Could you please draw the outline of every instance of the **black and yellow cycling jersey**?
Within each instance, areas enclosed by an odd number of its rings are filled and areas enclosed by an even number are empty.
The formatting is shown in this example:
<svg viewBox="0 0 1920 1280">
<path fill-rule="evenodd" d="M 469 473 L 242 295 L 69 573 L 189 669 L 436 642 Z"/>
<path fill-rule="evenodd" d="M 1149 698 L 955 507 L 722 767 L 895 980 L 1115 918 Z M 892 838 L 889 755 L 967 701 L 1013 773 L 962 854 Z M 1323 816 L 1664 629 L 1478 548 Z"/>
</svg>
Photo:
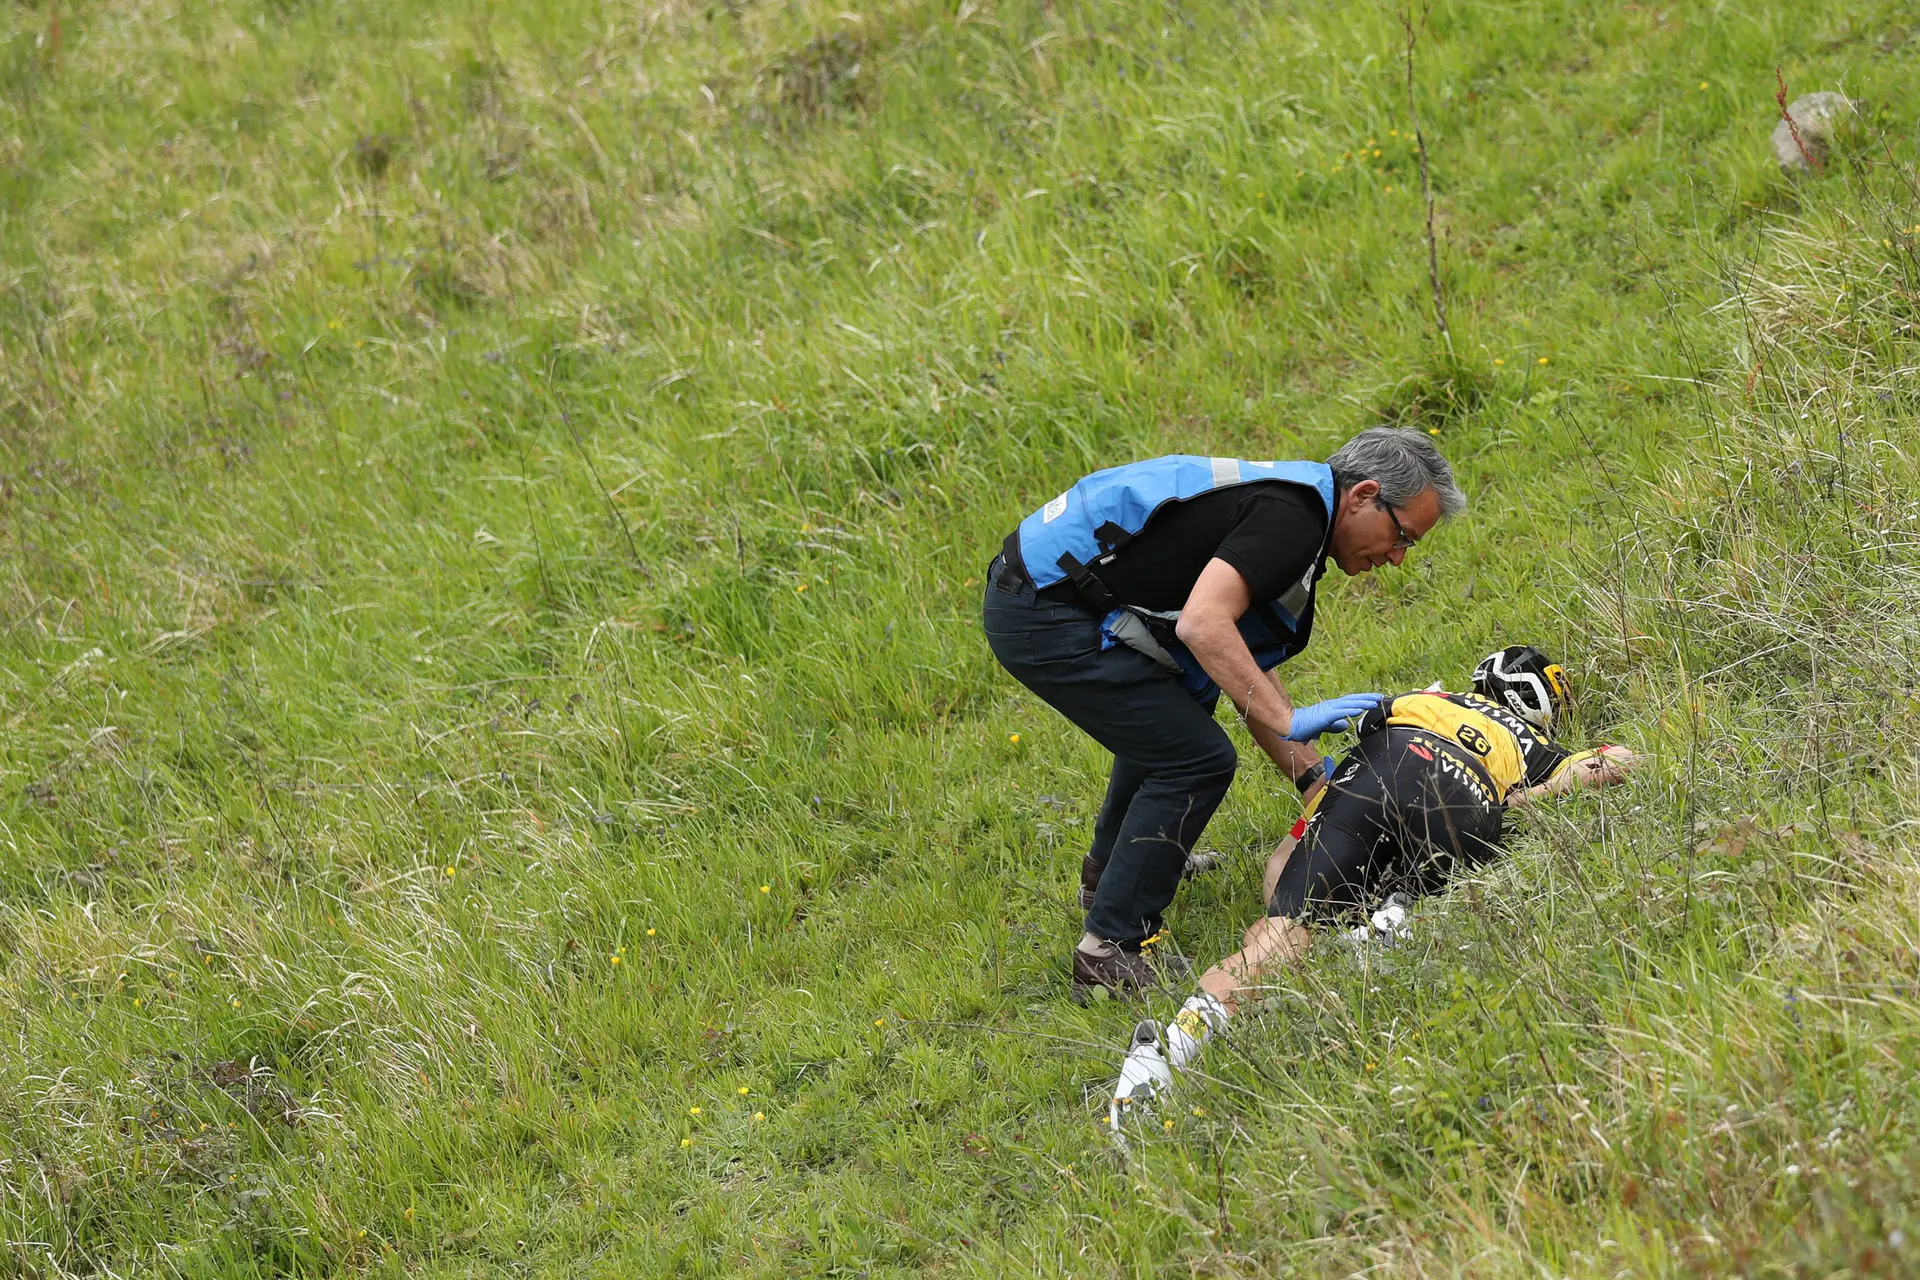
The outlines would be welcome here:
<svg viewBox="0 0 1920 1280">
<path fill-rule="evenodd" d="M 1362 737 L 1386 727 L 1419 728 L 1447 742 L 1457 743 L 1481 766 L 1495 790 L 1496 799 L 1503 804 L 1512 790 L 1546 783 L 1587 753 L 1579 755 L 1549 740 L 1519 717 L 1479 695 L 1420 691 L 1389 698 L 1362 719 L 1357 729 Z"/>
<path fill-rule="evenodd" d="M 1331 920 L 1361 910 L 1391 891 L 1423 894 L 1438 891 L 1460 867 L 1476 866 L 1492 860 L 1500 851 L 1504 806 L 1497 801 L 1486 774 L 1466 749 L 1423 728 L 1384 726 L 1363 737 L 1341 761 L 1293 831 L 1297 845 L 1282 868 L 1268 903 L 1268 914 L 1299 920 Z"/>
<path fill-rule="evenodd" d="M 1574 752 L 1551 741 L 1509 711 L 1477 695 L 1422 691 L 1389 699 L 1360 719 L 1358 743 L 1334 768 L 1325 786 L 1317 790 L 1291 833 L 1297 844 L 1281 871 L 1268 905 L 1269 914 L 1300 920 L 1333 919 L 1364 909 L 1390 891 L 1424 894 L 1438 891 L 1461 868 L 1481 865 L 1499 854 L 1506 801 L 1517 790 L 1549 782 L 1596 752 Z"/>
</svg>

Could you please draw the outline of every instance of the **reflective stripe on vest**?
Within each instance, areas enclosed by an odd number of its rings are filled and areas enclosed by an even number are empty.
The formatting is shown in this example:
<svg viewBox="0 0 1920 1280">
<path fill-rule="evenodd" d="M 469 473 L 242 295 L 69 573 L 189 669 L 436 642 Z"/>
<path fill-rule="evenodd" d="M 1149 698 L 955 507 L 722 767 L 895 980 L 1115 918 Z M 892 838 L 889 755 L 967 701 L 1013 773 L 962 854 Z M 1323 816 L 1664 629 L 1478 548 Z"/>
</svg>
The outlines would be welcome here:
<svg viewBox="0 0 1920 1280">
<path fill-rule="evenodd" d="M 1090 474 L 1021 522 L 1016 536 L 1024 570 L 1037 589 L 1072 581 L 1086 597 L 1099 598 L 1098 570 L 1166 504 L 1191 499 L 1216 490 L 1252 483 L 1280 481 L 1311 490 L 1319 496 L 1330 530 L 1336 494 L 1331 470 L 1322 463 L 1299 461 L 1258 461 L 1174 454 Z M 1241 633 L 1260 668 L 1269 670 L 1304 647 L 1320 556 L 1316 556 L 1305 577 L 1272 602 L 1256 602 L 1238 622 Z M 1130 609 L 1148 626 L 1164 652 L 1150 655 L 1161 661 L 1170 656 L 1180 668 L 1184 685 L 1198 697 L 1211 698 L 1218 690 L 1196 660 L 1170 633 L 1179 614 Z M 1107 641 L 1147 650 L 1124 634 L 1133 629 L 1107 613 Z"/>
</svg>

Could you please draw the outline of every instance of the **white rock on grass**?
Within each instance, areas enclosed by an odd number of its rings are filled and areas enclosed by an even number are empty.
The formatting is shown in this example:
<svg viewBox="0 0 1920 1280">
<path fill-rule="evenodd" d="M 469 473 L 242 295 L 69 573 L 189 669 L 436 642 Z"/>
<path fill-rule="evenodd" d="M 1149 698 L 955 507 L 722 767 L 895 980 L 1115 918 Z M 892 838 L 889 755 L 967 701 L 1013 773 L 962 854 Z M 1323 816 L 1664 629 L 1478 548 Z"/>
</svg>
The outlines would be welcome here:
<svg viewBox="0 0 1920 1280">
<path fill-rule="evenodd" d="M 1838 92 L 1822 91 L 1801 96 L 1788 105 L 1787 112 L 1793 124 L 1784 119 L 1778 121 L 1771 138 L 1774 152 L 1783 170 L 1791 174 L 1825 166 L 1835 135 L 1856 109 L 1846 96 Z"/>
</svg>

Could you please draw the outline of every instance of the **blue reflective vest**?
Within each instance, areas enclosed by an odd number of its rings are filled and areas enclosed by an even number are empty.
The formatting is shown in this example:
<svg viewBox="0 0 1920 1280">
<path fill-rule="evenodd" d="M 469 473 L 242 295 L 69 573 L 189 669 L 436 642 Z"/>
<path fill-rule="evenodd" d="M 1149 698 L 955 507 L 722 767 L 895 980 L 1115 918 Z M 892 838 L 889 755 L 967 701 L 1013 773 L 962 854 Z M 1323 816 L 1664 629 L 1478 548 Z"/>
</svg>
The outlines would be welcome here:
<svg viewBox="0 0 1920 1280">
<path fill-rule="evenodd" d="M 1087 476 L 1022 521 L 1007 546 L 1008 560 L 1019 564 L 1037 589 L 1070 584 L 1081 602 L 1102 610 L 1105 647 L 1120 643 L 1142 650 L 1177 674 L 1196 697 L 1211 700 L 1218 688 L 1172 631 L 1178 615 L 1119 604 L 1099 580 L 1098 571 L 1168 503 L 1188 500 L 1218 489 L 1259 482 L 1281 481 L 1309 489 L 1319 496 L 1331 529 L 1336 490 L 1331 469 L 1322 463 L 1298 461 L 1256 461 L 1173 454 L 1104 470 Z M 1254 603 L 1237 625 L 1260 669 L 1269 670 L 1305 648 L 1311 631 L 1315 583 L 1326 548 L 1324 540 L 1306 575 L 1276 600 Z"/>
</svg>

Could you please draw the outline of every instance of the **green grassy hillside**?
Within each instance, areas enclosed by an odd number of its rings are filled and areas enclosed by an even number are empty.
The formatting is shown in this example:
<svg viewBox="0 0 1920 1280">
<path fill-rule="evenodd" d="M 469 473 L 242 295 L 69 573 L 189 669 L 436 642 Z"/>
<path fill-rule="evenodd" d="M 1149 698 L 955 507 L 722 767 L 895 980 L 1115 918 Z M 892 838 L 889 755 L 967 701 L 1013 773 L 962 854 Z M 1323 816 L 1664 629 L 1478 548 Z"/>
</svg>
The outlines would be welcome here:
<svg viewBox="0 0 1920 1280">
<path fill-rule="evenodd" d="M 30 1276 L 1269 1275 L 1895 1274 L 1920 1270 L 1920 860 L 1915 859 L 1920 313 L 1920 24 L 1894 0 L 1648 5 L 1440 2 L 1418 49 L 1414 93 L 1432 155 L 1452 354 L 1435 337 L 1398 19 L 1389 8 L 1276 3 L 604 4 L 592 0 L 24 2 L 0 10 L 0 1271 Z M 1365 968 L 1327 948 L 1209 1055 L 1168 1132 L 1119 1157 L 1097 1127 L 1133 1009 L 1065 999 L 1073 878 L 1105 773 L 1099 751 L 997 671 L 978 632 L 979 577 L 1011 523 L 1087 469 L 1163 451 L 1313 458 L 1381 419 L 1435 431 L 1475 504 L 1399 570 L 1335 585 L 1288 684 L 1303 698 L 1452 677 L 1495 644 L 1535 640 L 1581 673 L 1588 730 L 1653 754 L 1644 777 L 1520 824 L 1512 859 L 1421 910 L 1417 946 Z M 1247 766 L 1207 836 L 1228 869 L 1185 888 L 1171 921 L 1182 949 L 1211 958 L 1257 913 L 1259 862 L 1296 807 L 1243 735 Z M 1794 182 L 1771 159 L 1777 70 L 1789 94 L 1843 87 L 1865 124 L 1822 174 Z"/>
</svg>

